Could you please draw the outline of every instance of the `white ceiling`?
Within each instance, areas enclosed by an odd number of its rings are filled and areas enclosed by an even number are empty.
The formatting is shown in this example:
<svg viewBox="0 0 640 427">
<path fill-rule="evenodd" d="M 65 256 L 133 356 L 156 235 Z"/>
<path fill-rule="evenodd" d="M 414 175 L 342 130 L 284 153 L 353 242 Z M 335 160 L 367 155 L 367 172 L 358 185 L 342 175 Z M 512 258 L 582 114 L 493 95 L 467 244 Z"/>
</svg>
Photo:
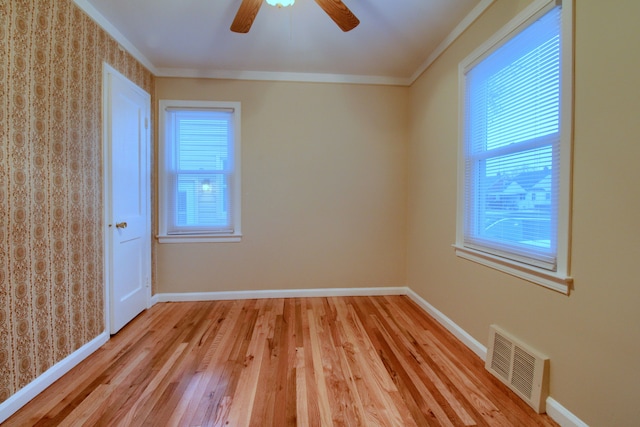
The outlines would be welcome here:
<svg viewBox="0 0 640 427">
<path fill-rule="evenodd" d="M 253 78 L 322 81 L 356 81 L 386 84 L 410 84 L 438 54 L 494 0 L 342 0 L 362 22 L 354 30 L 344 33 L 313 0 L 297 0 L 294 6 L 280 9 L 263 4 L 248 34 L 237 34 L 228 30 L 242 0 L 74 0 L 155 74 L 162 76 L 191 76 L 238 78 Z"/>
</svg>

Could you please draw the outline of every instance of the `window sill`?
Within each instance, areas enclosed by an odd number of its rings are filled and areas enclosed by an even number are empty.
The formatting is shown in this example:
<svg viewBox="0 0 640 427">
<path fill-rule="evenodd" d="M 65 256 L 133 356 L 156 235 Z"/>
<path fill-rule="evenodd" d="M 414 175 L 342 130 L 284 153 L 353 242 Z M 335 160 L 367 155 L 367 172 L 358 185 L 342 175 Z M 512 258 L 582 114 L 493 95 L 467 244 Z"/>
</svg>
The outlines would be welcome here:
<svg viewBox="0 0 640 427">
<path fill-rule="evenodd" d="M 166 243 L 217 243 L 240 242 L 242 238 L 241 234 L 226 235 L 157 235 L 158 242 L 163 244 Z"/>
<path fill-rule="evenodd" d="M 573 278 L 563 274 L 549 271 L 539 268 L 516 262 L 486 253 L 458 245 L 453 245 L 457 256 L 489 267 L 520 278 L 542 286 L 561 293 L 568 295 L 573 281 Z"/>
</svg>

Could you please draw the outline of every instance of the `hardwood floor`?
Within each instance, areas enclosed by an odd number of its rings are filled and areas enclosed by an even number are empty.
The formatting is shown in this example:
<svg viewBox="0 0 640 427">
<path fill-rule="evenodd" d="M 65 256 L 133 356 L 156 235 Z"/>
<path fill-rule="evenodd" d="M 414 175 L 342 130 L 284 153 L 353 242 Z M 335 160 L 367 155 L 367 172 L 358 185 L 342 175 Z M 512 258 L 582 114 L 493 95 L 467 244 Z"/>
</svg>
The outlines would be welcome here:
<svg viewBox="0 0 640 427">
<path fill-rule="evenodd" d="M 484 370 L 482 361 L 405 296 L 357 297 L 277 299 L 158 304 L 138 317 L 100 349 L 6 421 L 7 426 L 91 425 L 156 426 L 459 426 L 557 426 L 547 415 L 538 415 Z"/>
</svg>

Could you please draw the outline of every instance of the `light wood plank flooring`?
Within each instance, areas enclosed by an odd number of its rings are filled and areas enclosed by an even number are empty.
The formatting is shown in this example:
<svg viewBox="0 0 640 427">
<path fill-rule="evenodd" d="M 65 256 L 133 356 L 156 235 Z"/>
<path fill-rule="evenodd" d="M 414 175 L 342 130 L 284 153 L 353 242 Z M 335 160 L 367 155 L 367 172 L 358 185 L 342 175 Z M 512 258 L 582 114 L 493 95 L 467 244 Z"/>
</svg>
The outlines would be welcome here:
<svg viewBox="0 0 640 427">
<path fill-rule="evenodd" d="M 138 317 L 95 353 L 41 394 L 6 422 L 7 426 L 89 425 L 156 426 L 458 426 L 556 426 L 546 415 L 539 416 L 484 370 L 482 361 L 405 296 L 376 297 L 301 298 L 158 304 Z"/>
</svg>

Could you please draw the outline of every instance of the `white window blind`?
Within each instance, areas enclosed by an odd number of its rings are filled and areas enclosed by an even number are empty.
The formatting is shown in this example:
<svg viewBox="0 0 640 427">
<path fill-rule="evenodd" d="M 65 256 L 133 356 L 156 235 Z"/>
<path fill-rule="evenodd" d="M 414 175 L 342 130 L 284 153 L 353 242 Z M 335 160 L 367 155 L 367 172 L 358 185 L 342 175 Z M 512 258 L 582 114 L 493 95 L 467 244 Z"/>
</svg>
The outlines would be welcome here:
<svg viewBox="0 0 640 427">
<path fill-rule="evenodd" d="M 559 180 L 561 123 L 560 119 L 561 81 L 561 7 L 554 7 L 506 42 L 468 66 L 464 71 L 465 97 L 463 246 L 552 271 L 556 271 L 557 259 Z"/>
<path fill-rule="evenodd" d="M 234 160 L 234 110 L 168 108 L 164 111 L 166 124 L 165 178 L 166 222 L 166 235 L 206 234 L 223 233 L 230 234 L 234 232 L 233 210 Z"/>
</svg>

